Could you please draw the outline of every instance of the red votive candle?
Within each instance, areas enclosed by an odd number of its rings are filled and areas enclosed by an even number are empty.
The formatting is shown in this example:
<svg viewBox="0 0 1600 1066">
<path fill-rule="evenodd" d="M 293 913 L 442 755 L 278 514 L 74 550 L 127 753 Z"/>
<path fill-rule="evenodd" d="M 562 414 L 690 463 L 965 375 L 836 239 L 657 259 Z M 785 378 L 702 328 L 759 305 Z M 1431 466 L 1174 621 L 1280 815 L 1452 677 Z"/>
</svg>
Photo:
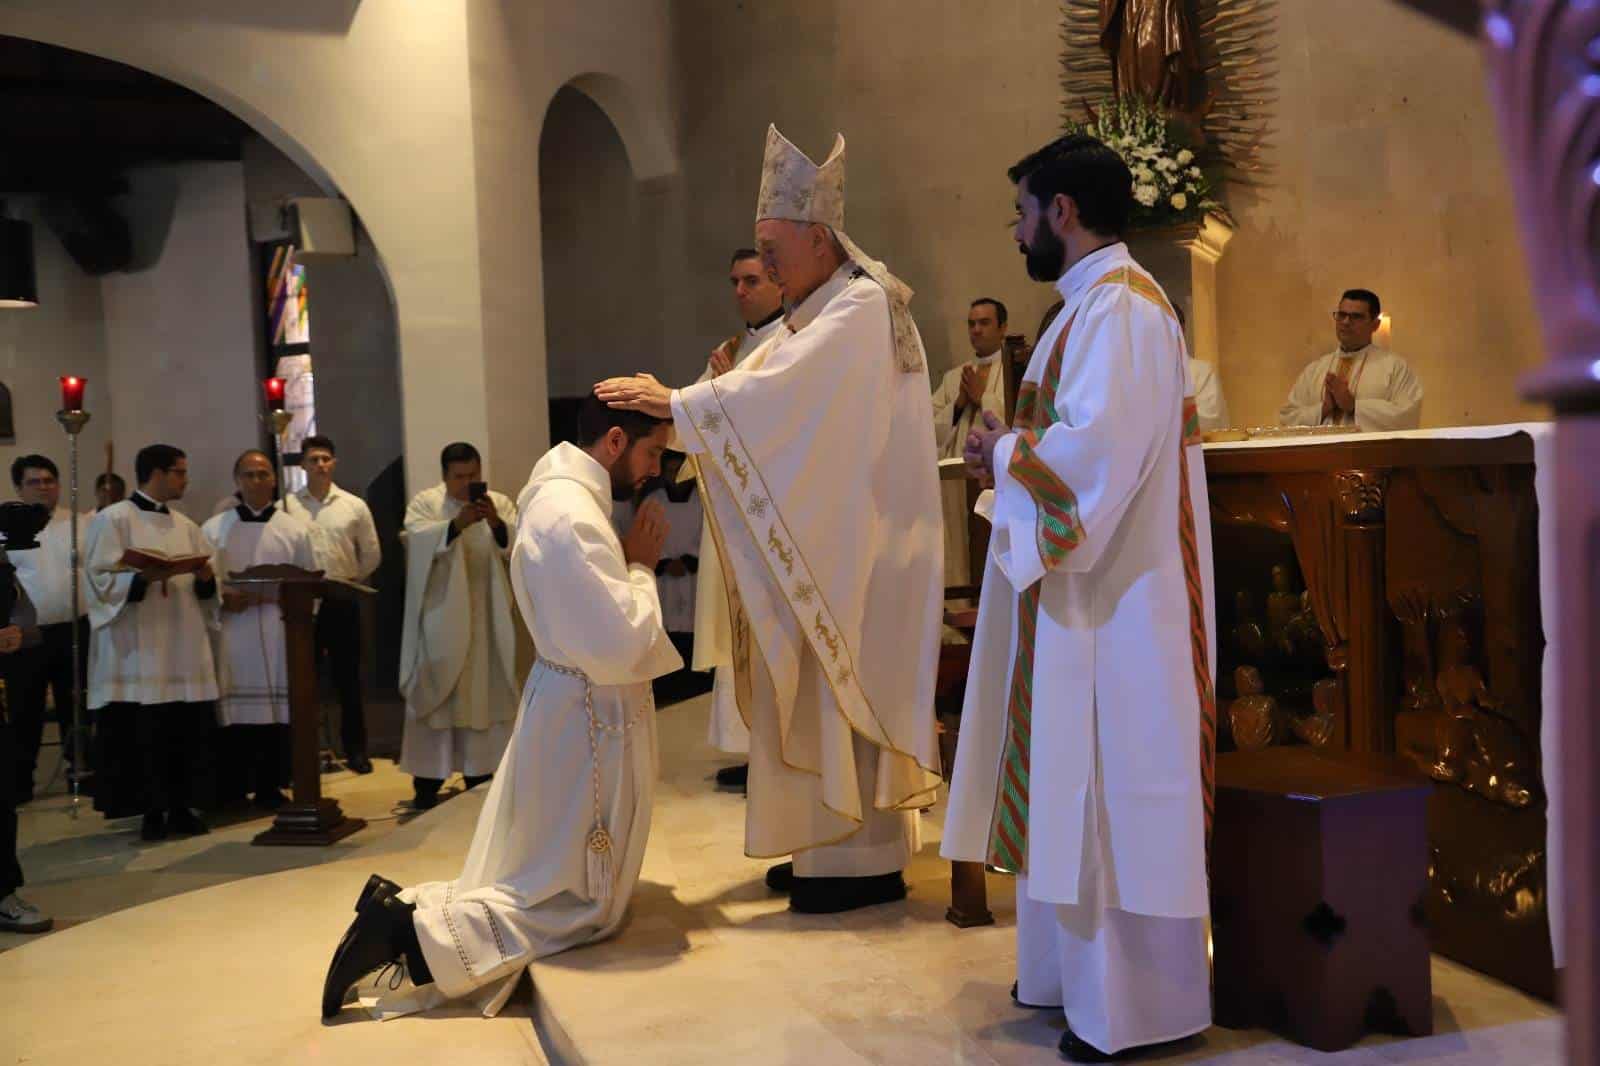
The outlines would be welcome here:
<svg viewBox="0 0 1600 1066">
<path fill-rule="evenodd" d="M 280 411 L 285 408 L 285 379 L 278 377 L 269 377 L 263 382 L 264 392 L 269 410 Z"/>
<path fill-rule="evenodd" d="M 83 400 L 86 383 L 86 378 L 72 375 L 59 377 L 62 400 L 62 410 L 69 411 L 83 411 Z"/>
</svg>

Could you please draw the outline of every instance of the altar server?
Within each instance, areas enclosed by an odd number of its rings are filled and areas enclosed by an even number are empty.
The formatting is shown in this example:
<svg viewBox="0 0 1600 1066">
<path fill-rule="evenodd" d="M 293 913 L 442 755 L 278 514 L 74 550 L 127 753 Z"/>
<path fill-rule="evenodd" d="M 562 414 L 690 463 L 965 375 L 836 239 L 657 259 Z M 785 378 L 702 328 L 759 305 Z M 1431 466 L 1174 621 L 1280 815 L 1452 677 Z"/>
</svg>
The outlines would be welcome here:
<svg viewBox="0 0 1600 1066">
<path fill-rule="evenodd" d="M 1060 1048 L 1073 1061 L 1099 1061 L 1133 1047 L 1176 1040 L 1204 1030 L 1210 1024 L 1205 847 L 1213 731 L 1211 569 L 1206 487 L 1180 328 L 1164 294 L 1120 241 L 1131 207 L 1129 171 L 1114 151 L 1092 138 L 1069 134 L 1012 167 L 1019 215 L 1015 235 L 1034 279 L 1055 282 L 1065 307 L 1038 343 L 1022 383 L 1013 430 L 994 421 L 968 439 L 967 462 L 994 490 L 981 504 L 993 527 L 942 852 L 947 858 L 986 862 L 1016 872 L 1019 1003 L 1064 1010 L 1068 1027 Z"/>
<path fill-rule="evenodd" d="M 844 139 L 820 168 L 770 127 L 756 221 L 757 244 L 790 309 L 784 329 L 745 363 L 719 378 L 673 392 L 648 375 L 609 380 L 597 390 L 610 402 L 674 419 L 678 438 L 699 463 L 731 599 L 737 696 L 752 733 L 745 848 L 750 857 L 795 857 L 769 871 L 768 885 L 791 893 L 793 911 L 837 912 L 905 898 L 903 871 L 916 847 L 916 811 L 932 802 L 939 782 L 933 699 L 942 607 L 942 530 L 928 380 L 921 339 L 909 311 L 910 290 L 844 234 Z"/>
<path fill-rule="evenodd" d="M 419 492 L 408 505 L 404 526 L 408 564 L 400 668 L 400 688 L 407 704 L 399 767 L 414 777 L 414 804 L 423 810 L 435 805 L 440 787 L 453 772 L 463 773 L 468 789 L 489 778 L 504 751 L 516 712 L 515 637 L 511 590 L 505 564 L 516 509 L 508 498 L 483 486 L 481 456 L 471 444 L 455 442 L 441 453 L 442 484 Z"/>
<path fill-rule="evenodd" d="M 140 834 L 147 840 L 161 840 L 171 832 L 194 834 L 208 831 L 191 807 L 211 800 L 211 752 L 218 692 L 206 611 L 218 588 L 209 562 L 190 573 L 177 573 L 154 561 L 135 571 L 123 566 L 123 555 L 129 548 L 157 552 L 173 560 L 211 554 L 199 527 L 169 505 L 183 498 L 189 480 L 185 453 L 171 445 L 157 444 L 141 449 L 136 458 L 137 489 L 132 496 L 97 513 L 86 536 L 91 642 L 88 706 L 99 713 L 100 778 L 95 805 L 112 817 L 128 814 L 131 801 L 145 812 Z"/>
<path fill-rule="evenodd" d="M 307 570 L 318 569 L 312 528 L 274 503 L 277 481 L 271 457 L 253 448 L 237 458 L 233 471 L 241 502 L 209 520 L 201 529 L 213 553 L 213 569 L 223 580 L 218 625 L 219 722 L 223 728 L 222 750 L 228 753 L 229 770 L 242 776 L 241 784 L 261 810 L 275 810 L 288 800 L 280 788 L 286 775 L 289 743 L 289 710 L 285 628 L 275 589 L 228 583 L 228 576 L 259 565 L 288 564 Z"/>
<path fill-rule="evenodd" d="M 670 433 L 664 422 L 609 409 L 591 396 L 582 405 L 576 445 L 560 443 L 540 460 L 521 494 L 512 569 L 517 604 L 541 655 L 527 680 L 512 740 L 486 799 L 459 878 L 405 888 L 373 875 L 357 903 L 358 916 L 336 951 L 324 986 L 323 1017 L 332 1017 L 363 974 L 402 959 L 410 982 L 379 980 L 359 992 L 379 1016 L 410 1012 L 471 995 L 486 1015 L 499 1011 L 529 961 L 608 936 L 619 926 L 637 880 L 649 829 L 657 754 L 650 681 L 683 665 L 663 627 L 654 571 L 666 530 L 658 504 L 646 503 L 622 538 L 610 526 L 612 501 L 627 498 L 656 473 Z"/>
</svg>

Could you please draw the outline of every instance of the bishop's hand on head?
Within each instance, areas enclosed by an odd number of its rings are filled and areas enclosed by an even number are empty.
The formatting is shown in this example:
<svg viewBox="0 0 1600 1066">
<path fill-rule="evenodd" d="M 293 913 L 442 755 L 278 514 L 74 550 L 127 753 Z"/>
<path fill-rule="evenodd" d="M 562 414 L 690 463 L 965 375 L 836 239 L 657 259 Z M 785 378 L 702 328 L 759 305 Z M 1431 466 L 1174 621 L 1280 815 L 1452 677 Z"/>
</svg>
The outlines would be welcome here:
<svg viewBox="0 0 1600 1066">
<path fill-rule="evenodd" d="M 660 561 L 663 543 L 668 530 L 668 525 L 663 507 L 657 500 L 649 500 L 639 508 L 628 531 L 621 539 L 625 561 L 630 565 L 641 565 L 654 572 Z"/>
<path fill-rule="evenodd" d="M 671 390 L 664 386 L 652 375 L 642 372 L 634 376 L 607 379 L 595 385 L 595 395 L 609 406 L 618 409 L 639 411 L 659 419 L 671 418 Z"/>
</svg>

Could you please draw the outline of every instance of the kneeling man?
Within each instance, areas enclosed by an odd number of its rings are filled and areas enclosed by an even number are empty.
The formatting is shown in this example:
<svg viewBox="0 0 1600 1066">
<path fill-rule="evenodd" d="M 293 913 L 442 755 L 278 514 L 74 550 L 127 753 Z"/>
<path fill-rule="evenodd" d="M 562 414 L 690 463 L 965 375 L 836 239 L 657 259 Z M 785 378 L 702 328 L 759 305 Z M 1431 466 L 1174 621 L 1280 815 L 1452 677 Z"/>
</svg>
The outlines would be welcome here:
<svg viewBox="0 0 1600 1066">
<path fill-rule="evenodd" d="M 529 961 L 608 936 L 619 926 L 639 873 L 649 827 L 657 752 L 650 681 L 683 666 L 664 628 L 654 574 L 666 528 L 658 505 L 646 503 L 620 541 L 609 521 L 613 500 L 630 498 L 645 481 L 657 475 L 670 432 L 665 421 L 608 408 L 590 395 L 579 412 L 578 446 L 561 443 L 539 460 L 518 502 L 519 523 L 511 560 L 514 594 L 540 654 L 526 684 L 513 734 L 482 810 L 464 868 L 455 881 L 427 883 L 407 889 L 373 875 L 359 897 L 355 919 L 333 956 L 323 995 L 323 1018 L 337 1014 L 351 988 L 372 970 L 402 962 L 415 988 L 377 1004 L 381 1014 L 418 1010 L 480 991 L 484 1014 L 497 1013 Z"/>
</svg>

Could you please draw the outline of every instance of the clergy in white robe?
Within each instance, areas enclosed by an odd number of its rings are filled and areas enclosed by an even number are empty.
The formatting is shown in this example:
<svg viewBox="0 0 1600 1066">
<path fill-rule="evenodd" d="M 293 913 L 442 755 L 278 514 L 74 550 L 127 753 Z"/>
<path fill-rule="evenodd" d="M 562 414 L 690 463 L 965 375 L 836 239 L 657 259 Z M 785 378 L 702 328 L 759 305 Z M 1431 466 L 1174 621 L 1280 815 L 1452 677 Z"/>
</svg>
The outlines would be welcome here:
<svg viewBox="0 0 1600 1066">
<path fill-rule="evenodd" d="M 447 445 L 441 456 L 443 483 L 417 494 L 408 505 L 404 526 L 407 555 L 407 580 L 400 665 L 400 688 L 407 704 L 399 767 L 414 777 L 415 804 L 423 809 L 433 806 L 443 780 L 460 771 L 470 789 L 492 774 L 506 746 L 517 707 L 513 603 L 505 565 L 516 508 L 504 494 L 486 490 L 474 501 L 473 485 L 481 485 L 481 457 L 469 443 Z"/>
<path fill-rule="evenodd" d="M 53 461 L 43 455 L 24 455 L 12 462 L 12 479 L 20 502 L 43 506 L 51 513 L 48 525 L 35 536 L 37 548 L 9 551 L 17 582 L 25 589 L 36 610 L 41 641 L 37 647 L 22 650 L 5 660 L 9 708 L 18 751 L 17 780 L 19 803 L 34 795 L 33 778 L 47 710 L 47 696 L 52 700 L 64 758 L 70 767 L 78 756 L 73 731 L 74 676 L 72 643 L 75 629 L 80 638 L 80 679 L 88 656 L 87 587 L 80 579 L 78 606 L 74 612 L 72 580 L 73 515 L 61 505 L 60 475 Z M 92 511 L 78 516 L 77 537 L 80 559 Z M 86 745 L 90 734 L 86 718 L 81 742 Z M 9 774 L 11 767 L 0 767 L 0 773 Z"/>
<path fill-rule="evenodd" d="M 965 441 L 974 424 L 982 425 L 981 412 L 988 410 L 1004 420 L 1006 413 L 1005 375 L 1001 361 L 1007 313 L 1003 303 L 986 297 L 973 301 L 968 312 L 968 335 L 975 355 L 948 370 L 932 396 L 933 420 L 938 459 L 961 458 Z M 969 502 L 965 484 L 954 480 L 940 483 L 945 541 L 944 581 L 947 586 L 973 585 L 968 543 Z"/>
<path fill-rule="evenodd" d="M 733 669 L 734 649 L 733 623 L 714 531 L 710 523 L 702 523 L 695 593 L 694 647 L 691 666 L 698 671 L 715 670 L 707 739 L 715 749 L 734 754 L 748 754 L 751 734 L 739 710 Z M 746 362 L 785 327 L 781 290 L 769 277 L 756 250 L 745 248 L 733 252 L 728 279 L 745 328 L 718 348 L 699 381 L 704 382 Z M 721 769 L 716 776 L 720 784 L 743 786 L 747 767 L 742 765 Z M 685 476 L 698 477 L 699 465 L 692 458 L 685 465 Z M 697 495 L 703 506 L 705 488 L 702 484 Z"/>
<path fill-rule="evenodd" d="M 279 507 L 274 501 L 277 482 L 272 460 L 263 451 L 249 450 L 237 459 L 233 472 L 240 491 L 240 502 L 233 508 L 209 519 L 201 530 L 213 554 L 213 569 L 223 583 L 215 620 L 217 637 L 218 709 L 225 774 L 238 777 L 237 782 L 219 781 L 219 791 L 228 791 L 230 784 L 253 795 L 255 805 L 273 811 L 288 800 L 280 790 L 288 771 L 289 713 L 286 631 L 273 589 L 247 585 L 231 586 L 229 576 L 259 565 L 286 564 L 310 571 L 318 569 L 313 529 L 309 524 Z"/>
<path fill-rule="evenodd" d="M 927 375 L 921 343 L 908 309 L 909 289 L 843 234 L 843 140 L 821 168 L 770 128 L 755 235 L 791 309 L 784 330 L 740 367 L 716 379 L 673 391 L 646 375 L 603 382 L 596 390 L 610 402 L 673 418 L 682 444 L 699 462 L 733 607 L 735 673 L 739 705 L 752 732 L 745 848 L 751 857 L 793 856 L 791 908 L 800 911 L 838 911 L 904 898 L 903 870 L 916 847 L 916 811 L 931 802 L 939 781 L 933 698 L 942 604 L 942 539 Z M 779 867 L 768 880 L 777 888 L 790 883 L 790 870 Z"/>
<path fill-rule="evenodd" d="M 324 1017 L 337 1012 L 348 988 L 364 973 L 404 953 L 410 980 L 393 990 L 386 979 L 361 983 L 356 992 L 377 1017 L 387 1017 L 470 996 L 485 1014 L 497 1013 L 530 961 L 611 935 L 620 925 L 637 881 L 649 831 L 657 757 L 656 726 L 650 681 L 683 665 L 663 627 L 654 571 L 665 532 L 659 506 L 647 503 L 621 539 L 610 524 L 612 502 L 655 474 L 670 432 L 664 422 L 609 409 L 591 397 L 580 414 L 579 445 L 560 443 L 539 461 L 521 495 L 511 566 L 517 603 L 540 654 L 525 684 L 514 735 L 490 787 L 461 874 L 453 880 L 404 888 L 363 927 L 359 918 L 334 960 L 325 990 Z"/>
<path fill-rule="evenodd" d="M 1129 172 L 1114 152 L 1090 138 L 1066 137 L 1018 164 L 1018 236 L 1035 279 L 1055 278 L 1065 306 L 1036 347 L 1020 391 L 1014 429 L 995 424 L 969 440 L 968 462 L 995 486 L 979 505 L 993 527 L 942 851 L 947 858 L 990 863 L 1017 872 L 1018 999 L 1025 1004 L 1063 1008 L 1069 1027 L 1061 1050 L 1080 1061 L 1198 1033 L 1211 1021 L 1206 938 L 1206 811 L 1212 736 L 1210 554 L 1206 485 L 1179 327 L 1162 291 L 1116 238 L 1128 215 Z M 1079 200 L 1061 191 L 1070 179 Z"/>
<path fill-rule="evenodd" d="M 1401 357 L 1373 343 L 1380 323 L 1380 299 L 1367 289 L 1346 290 L 1334 315 L 1339 347 L 1303 368 L 1278 416 L 1283 426 L 1353 425 L 1364 431 L 1388 431 L 1418 428 L 1424 391 L 1418 378 Z"/>
<path fill-rule="evenodd" d="M 91 636 L 88 706 L 99 713 L 100 778 L 95 804 L 111 818 L 144 811 L 144 839 L 162 839 L 170 832 L 203 833 L 206 827 L 190 808 L 211 800 L 211 754 L 218 689 L 206 609 L 218 589 L 209 563 L 198 572 L 173 575 L 154 565 L 136 572 L 121 565 L 125 550 L 139 549 L 177 558 L 211 554 L 198 526 L 169 505 L 183 496 L 188 480 L 186 456 L 176 447 L 157 444 L 141 450 L 135 462 L 140 488 L 128 499 L 98 512 L 85 539 Z"/>
<path fill-rule="evenodd" d="M 1203 432 L 1229 428 L 1229 415 L 1218 372 L 1211 363 L 1193 358 L 1186 360 L 1196 406 L 1199 428 Z"/>
</svg>

